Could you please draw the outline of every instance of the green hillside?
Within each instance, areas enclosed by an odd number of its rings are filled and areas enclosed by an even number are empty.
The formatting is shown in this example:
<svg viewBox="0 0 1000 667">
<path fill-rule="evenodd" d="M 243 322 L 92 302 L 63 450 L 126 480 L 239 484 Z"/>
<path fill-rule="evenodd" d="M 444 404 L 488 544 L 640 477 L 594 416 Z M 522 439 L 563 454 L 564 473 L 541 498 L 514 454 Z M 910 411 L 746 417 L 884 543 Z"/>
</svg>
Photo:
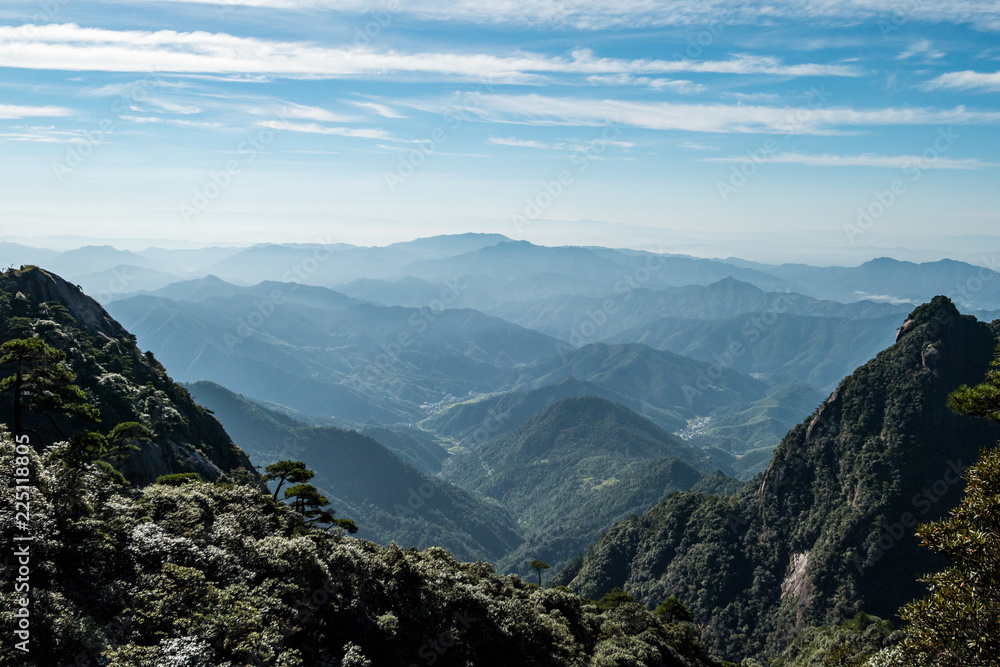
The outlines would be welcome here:
<svg viewBox="0 0 1000 667">
<path fill-rule="evenodd" d="M 642 516 L 614 526 L 579 566 L 562 573 L 560 579 L 590 597 L 622 585 L 650 605 L 672 594 L 689 605 L 711 648 L 726 656 L 775 656 L 805 626 L 840 622 L 861 611 L 890 619 L 901 605 L 922 593 L 917 574 L 941 568 L 941 560 L 918 546 L 912 524 L 938 518 L 962 496 L 961 469 L 977 460 L 980 448 L 993 445 L 1000 437 L 996 423 L 955 415 L 944 406 L 948 393 L 961 385 L 981 382 L 993 355 L 997 337 L 991 327 L 961 314 L 947 298 L 940 297 L 914 310 L 902 328 L 898 342 L 844 380 L 815 413 L 785 436 L 766 472 L 731 499 L 689 494 L 675 494 Z"/>
<path fill-rule="evenodd" d="M 582 551 L 614 521 L 635 512 L 641 512 L 670 492 L 689 489 L 703 478 L 696 466 L 710 466 L 703 452 L 689 446 L 628 409 L 595 396 L 564 399 L 546 407 L 518 429 L 490 441 L 470 452 L 455 456 L 446 466 L 444 478 L 462 487 L 495 499 L 514 514 L 525 535 L 525 544 L 500 562 L 500 567 L 527 573 L 527 561 L 537 557 L 557 568 Z"/>
<path fill-rule="evenodd" d="M 310 427 L 209 383 L 192 385 L 194 397 L 213 411 L 232 436 L 261 467 L 279 460 L 301 460 L 317 474 L 312 481 L 331 502 L 340 517 L 353 519 L 360 527 L 359 536 L 384 544 L 394 542 L 404 548 L 435 546 L 446 548 L 461 560 L 497 560 L 518 546 L 521 541 L 509 511 L 494 504 L 484 502 L 470 493 L 418 470 L 366 435 L 332 427 Z"/>
</svg>

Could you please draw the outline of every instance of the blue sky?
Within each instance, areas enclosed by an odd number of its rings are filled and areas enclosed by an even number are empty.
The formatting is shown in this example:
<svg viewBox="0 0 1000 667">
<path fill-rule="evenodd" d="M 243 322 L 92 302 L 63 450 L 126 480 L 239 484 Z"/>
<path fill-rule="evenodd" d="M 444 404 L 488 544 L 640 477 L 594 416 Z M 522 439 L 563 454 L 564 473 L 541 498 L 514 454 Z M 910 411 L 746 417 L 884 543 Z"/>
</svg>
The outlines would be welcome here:
<svg viewBox="0 0 1000 667">
<path fill-rule="evenodd" d="M 0 7 L 0 136 L 4 240 L 59 236 L 198 242 L 324 241 L 380 244 L 438 233 L 490 231 L 547 244 L 586 243 L 787 261 L 858 261 L 876 255 L 971 258 L 994 243 L 1000 209 L 1000 4 L 985 0 L 701 2 L 690 0 L 494 0 L 446 2 L 427 0 L 260 0 L 101 2 L 74 0 L 9 0 Z"/>
</svg>

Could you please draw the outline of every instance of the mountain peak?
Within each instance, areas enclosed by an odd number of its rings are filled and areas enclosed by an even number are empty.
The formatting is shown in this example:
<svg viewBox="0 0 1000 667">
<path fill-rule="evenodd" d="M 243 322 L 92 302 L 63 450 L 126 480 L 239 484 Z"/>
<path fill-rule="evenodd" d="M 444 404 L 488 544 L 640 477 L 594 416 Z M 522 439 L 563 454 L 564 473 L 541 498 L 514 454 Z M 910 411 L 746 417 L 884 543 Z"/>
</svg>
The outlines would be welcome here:
<svg viewBox="0 0 1000 667">
<path fill-rule="evenodd" d="M 934 336 L 943 328 L 949 328 L 960 319 L 964 317 L 949 297 L 940 295 L 935 297 L 929 302 L 921 305 L 913 310 L 898 330 L 895 341 L 898 342 L 913 332 L 926 327 L 929 335 Z"/>
<path fill-rule="evenodd" d="M 17 269 L 11 269 L 0 275 L 0 291 L 5 291 L 14 296 L 20 293 L 33 301 L 35 305 L 47 302 L 57 302 L 66 307 L 82 329 L 91 335 L 98 335 L 109 338 L 128 337 L 128 332 L 116 321 L 107 314 L 97 301 L 84 294 L 79 287 L 54 274 L 32 265 L 27 265 Z"/>
</svg>

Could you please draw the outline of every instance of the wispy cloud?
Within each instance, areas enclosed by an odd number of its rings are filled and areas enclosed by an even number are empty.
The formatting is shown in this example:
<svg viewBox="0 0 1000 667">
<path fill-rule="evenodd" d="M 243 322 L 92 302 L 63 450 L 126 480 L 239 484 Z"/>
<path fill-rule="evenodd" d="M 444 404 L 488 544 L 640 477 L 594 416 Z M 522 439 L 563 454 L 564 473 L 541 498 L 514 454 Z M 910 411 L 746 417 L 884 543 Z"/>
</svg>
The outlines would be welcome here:
<svg viewBox="0 0 1000 667">
<path fill-rule="evenodd" d="M 905 60 L 917 56 L 923 57 L 924 59 L 931 60 L 940 59 L 946 55 L 944 52 L 934 49 L 930 40 L 922 39 L 914 43 L 907 49 L 896 56 L 896 60 Z"/>
<path fill-rule="evenodd" d="M 721 16 L 730 24 L 761 24 L 780 18 L 795 20 L 836 20 L 844 22 L 857 22 L 892 14 L 902 7 L 897 0 L 850 0 L 839 2 L 824 0 L 772 0 L 766 3 L 734 2 L 730 0 L 619 0 L 613 3 L 602 0 L 457 0 L 445 3 L 438 0 L 407 0 L 394 10 L 419 19 L 449 23 L 511 24 L 535 28 L 561 26 L 587 30 L 597 30 L 606 28 L 708 25 L 719 21 Z M 972 23 L 983 29 L 1000 30 L 1000 8 L 991 0 L 942 0 L 938 2 L 913 2 L 904 4 L 907 18 L 916 21 L 962 24 Z M 362 14 L 372 10 L 371 3 L 365 0 L 159 0 L 163 2 L 203 3 L 215 6 L 221 11 L 237 11 L 240 6 L 293 10 L 327 10 Z"/>
<path fill-rule="evenodd" d="M 939 156 L 933 159 L 918 155 L 902 155 L 894 156 L 867 154 L 847 155 L 788 153 L 779 153 L 764 159 L 768 162 L 785 163 L 825 167 L 858 167 L 905 168 L 918 165 L 923 169 L 966 170 L 975 170 L 996 167 L 996 164 L 984 162 L 978 159 L 958 159 Z M 708 162 L 741 163 L 748 160 L 747 156 L 704 158 L 700 161 Z"/>
<path fill-rule="evenodd" d="M 680 147 L 688 150 L 705 151 L 716 151 L 721 150 L 720 147 L 697 142 L 686 141 L 678 145 Z"/>
<path fill-rule="evenodd" d="M 70 130 L 59 130 L 52 126 L 33 126 L 25 127 L 14 127 L 11 132 L 0 133 L 0 140 L 39 143 L 78 143 L 86 141 L 81 132 Z"/>
<path fill-rule="evenodd" d="M 573 97 L 558 98 L 539 95 L 482 95 L 474 112 L 486 121 L 536 125 L 595 126 L 614 123 L 655 130 L 679 130 L 697 132 L 801 134 L 842 134 L 845 128 L 898 125 L 1000 124 L 1000 112 L 978 112 L 959 107 L 949 110 L 900 107 L 860 110 L 842 107 L 831 108 L 779 107 L 752 105 L 654 103 L 609 99 L 598 100 Z M 413 107 L 440 113 L 454 105 L 453 101 L 443 100 L 435 102 L 410 102 Z"/>
<path fill-rule="evenodd" d="M 393 140 L 392 136 L 382 129 L 349 128 L 332 126 L 326 126 L 315 123 L 297 123 L 274 120 L 267 120 L 254 123 L 258 126 L 279 130 L 306 133 L 382 140 Z"/>
<path fill-rule="evenodd" d="M 497 145 L 517 147 L 522 147 L 540 149 L 548 149 L 552 148 L 551 144 L 530 140 L 522 140 L 514 138 L 490 137 L 488 142 Z"/>
<path fill-rule="evenodd" d="M 16 119 L 32 117 L 60 117 L 69 116 L 75 113 L 71 110 L 66 108 L 50 106 L 22 106 L 10 104 L 0 104 L 0 119 Z"/>
<path fill-rule="evenodd" d="M 224 127 L 221 122 L 199 121 L 193 121 L 184 119 L 166 118 L 151 116 L 122 115 L 120 119 L 136 123 L 149 124 L 161 124 L 182 126 L 189 127 L 214 128 Z"/>
<path fill-rule="evenodd" d="M 598 57 L 589 49 L 574 50 L 568 58 L 526 53 L 504 56 L 487 54 L 378 52 L 359 46 L 331 48 L 304 42 L 285 42 L 235 36 L 223 33 L 160 31 L 122 31 L 80 27 L 74 24 L 35 26 L 30 32 L 14 26 L 0 27 L 0 66 L 71 71 L 162 72 L 197 74 L 247 74 L 310 78 L 331 78 L 384 75 L 388 72 L 457 77 L 515 83 L 530 83 L 545 75 L 644 75 L 674 73 L 766 74 L 784 76 L 859 76 L 863 73 L 853 65 L 804 63 L 786 64 L 776 57 L 740 54 L 724 61 L 679 60 L 632 60 Z"/>
<path fill-rule="evenodd" d="M 703 85 L 689 80 L 679 80 L 663 78 L 639 77 L 628 74 L 621 73 L 612 75 L 592 75 L 587 78 L 589 82 L 602 85 L 619 86 L 633 85 L 638 86 L 646 86 L 658 90 L 667 90 L 681 94 L 692 94 L 702 92 L 707 88 Z"/>
<path fill-rule="evenodd" d="M 396 119 L 402 119 L 407 117 L 386 105 L 368 101 L 358 101 L 348 100 L 348 103 L 373 112 L 385 118 Z"/>
<path fill-rule="evenodd" d="M 995 91 L 1000 90 L 1000 72 L 984 73 L 967 70 L 965 71 L 945 73 L 926 83 L 925 88 L 930 89 L 942 88 L 964 90 L 973 90 L 978 89 L 986 91 Z"/>
<path fill-rule="evenodd" d="M 356 122 L 362 119 L 356 116 L 349 116 L 336 113 L 323 108 L 292 103 L 284 103 L 267 108 L 257 107 L 249 109 L 249 113 L 261 116 L 269 116 L 280 119 L 309 120 L 333 123 Z"/>
<path fill-rule="evenodd" d="M 488 142 L 497 145 L 561 151 L 586 152 L 593 152 L 593 147 L 579 140 L 563 141 L 553 143 L 541 142 L 533 140 L 523 140 L 515 138 L 490 137 Z M 634 142 L 602 138 L 598 140 L 603 147 L 613 147 L 626 150 L 636 146 Z"/>
</svg>

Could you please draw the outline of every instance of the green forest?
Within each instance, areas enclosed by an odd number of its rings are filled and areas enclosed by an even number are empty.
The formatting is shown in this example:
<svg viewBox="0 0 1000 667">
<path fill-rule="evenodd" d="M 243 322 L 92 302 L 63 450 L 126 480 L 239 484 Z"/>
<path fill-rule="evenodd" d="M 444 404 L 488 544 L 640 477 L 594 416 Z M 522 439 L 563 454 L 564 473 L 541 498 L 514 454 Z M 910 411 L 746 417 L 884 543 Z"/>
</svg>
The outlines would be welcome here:
<svg viewBox="0 0 1000 667">
<path fill-rule="evenodd" d="M 522 424 L 472 451 L 458 452 L 445 463 L 443 483 L 401 461 L 367 434 L 309 425 L 260 407 L 251 408 L 260 449 L 269 437 L 291 439 L 300 452 L 326 451 L 329 471 L 290 457 L 257 468 L 215 418 L 115 321 L 77 288 L 35 266 L 0 275 L 0 519 L 3 570 L 0 613 L 1 665 L 211 666 L 548 665 L 635 666 L 1000 665 L 1000 452 L 1000 359 L 995 328 L 963 315 L 943 296 L 912 311 L 895 343 L 844 380 L 810 417 L 786 434 L 765 472 L 745 484 L 715 471 L 716 459 L 619 404 L 594 396 L 559 399 Z M 370 464 L 373 451 L 400 486 L 429 484 L 428 511 L 407 525 L 415 541 L 452 540 L 462 557 L 438 545 L 405 547 L 364 539 L 399 527 L 382 509 L 407 496 L 378 498 L 334 471 Z M 432 468 L 438 460 L 427 445 L 415 459 Z M 561 544 L 545 539 L 560 521 Z M 233 411 L 243 404 L 217 391 Z"/>
</svg>

